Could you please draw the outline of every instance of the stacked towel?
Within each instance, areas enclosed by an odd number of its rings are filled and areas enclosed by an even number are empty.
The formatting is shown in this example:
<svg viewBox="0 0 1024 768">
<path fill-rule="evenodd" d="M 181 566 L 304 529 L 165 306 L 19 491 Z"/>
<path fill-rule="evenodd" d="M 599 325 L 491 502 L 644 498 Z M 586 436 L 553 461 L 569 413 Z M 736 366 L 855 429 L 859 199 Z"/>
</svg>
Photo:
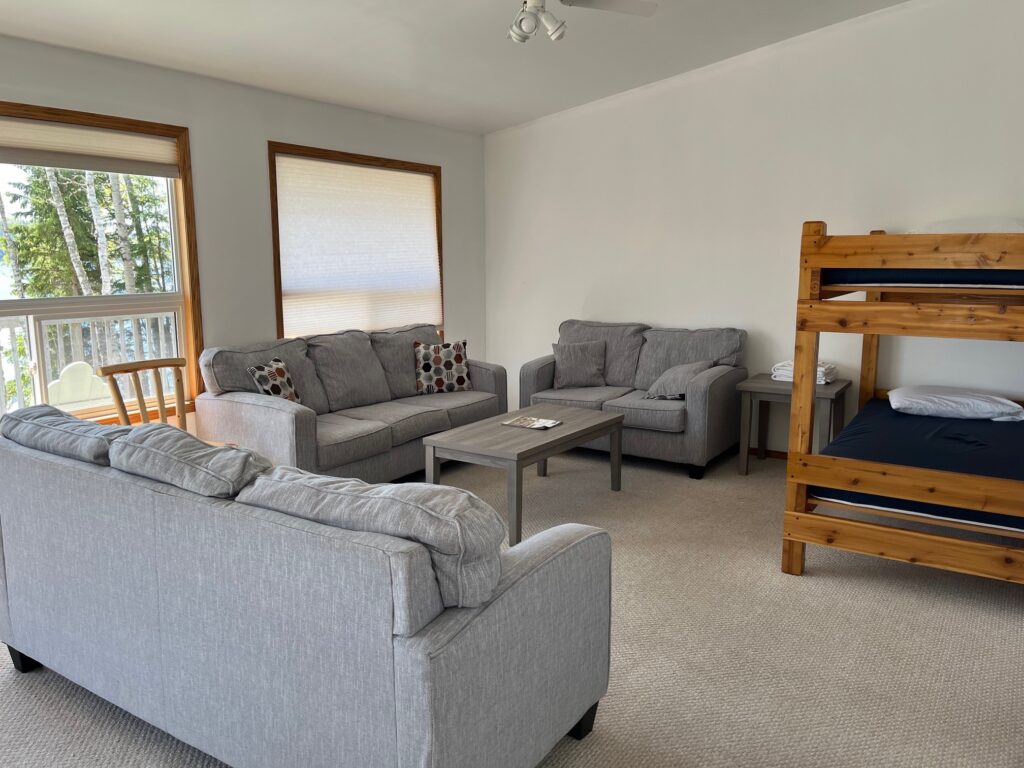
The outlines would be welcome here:
<svg viewBox="0 0 1024 768">
<path fill-rule="evenodd" d="M 830 383 L 838 377 L 838 367 L 833 363 L 825 361 L 819 361 L 817 369 L 817 374 L 816 383 L 819 385 Z M 776 364 L 772 368 L 771 376 L 773 380 L 793 382 L 793 360 L 788 360 Z"/>
</svg>

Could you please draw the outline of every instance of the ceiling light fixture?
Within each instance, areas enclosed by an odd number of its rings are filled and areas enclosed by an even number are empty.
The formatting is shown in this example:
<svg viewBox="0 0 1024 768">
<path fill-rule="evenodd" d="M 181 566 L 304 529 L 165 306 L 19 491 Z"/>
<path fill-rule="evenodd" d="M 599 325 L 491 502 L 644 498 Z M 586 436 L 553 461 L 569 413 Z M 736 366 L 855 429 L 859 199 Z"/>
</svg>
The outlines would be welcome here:
<svg viewBox="0 0 1024 768">
<path fill-rule="evenodd" d="M 558 19 L 545 8 L 545 0 L 524 0 L 522 7 L 515 17 L 508 31 L 508 37 L 518 43 L 525 43 L 535 35 L 539 27 L 542 23 L 550 39 L 556 41 L 563 38 L 566 30 L 566 23 Z"/>
</svg>

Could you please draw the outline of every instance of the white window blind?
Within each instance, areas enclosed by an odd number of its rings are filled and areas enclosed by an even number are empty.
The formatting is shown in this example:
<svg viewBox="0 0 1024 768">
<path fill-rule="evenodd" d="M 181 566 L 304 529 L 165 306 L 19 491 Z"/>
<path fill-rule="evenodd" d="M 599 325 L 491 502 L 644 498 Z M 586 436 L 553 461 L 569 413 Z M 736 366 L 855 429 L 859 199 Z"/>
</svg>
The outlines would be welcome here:
<svg viewBox="0 0 1024 768">
<path fill-rule="evenodd" d="M 168 137 L 36 120 L 2 117 L 0 121 L 0 163 L 5 163 L 156 176 L 171 178 L 178 177 L 177 140 Z"/>
<path fill-rule="evenodd" d="M 442 324 L 441 278 L 438 247 L 434 177 L 430 174 L 341 163 L 279 154 L 276 158 L 278 229 L 284 334 L 288 337 L 356 328 L 372 330 L 418 322 Z"/>
</svg>

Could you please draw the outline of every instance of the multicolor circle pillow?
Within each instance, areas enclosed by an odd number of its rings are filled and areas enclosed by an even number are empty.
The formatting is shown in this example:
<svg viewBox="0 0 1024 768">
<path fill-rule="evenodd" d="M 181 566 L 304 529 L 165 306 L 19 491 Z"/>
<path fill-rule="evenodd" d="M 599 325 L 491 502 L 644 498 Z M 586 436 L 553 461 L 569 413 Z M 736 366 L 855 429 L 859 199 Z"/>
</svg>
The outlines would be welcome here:
<svg viewBox="0 0 1024 768">
<path fill-rule="evenodd" d="M 268 363 L 252 366 L 247 369 L 254 381 L 260 393 L 278 397 L 296 402 L 301 402 L 299 394 L 294 386 L 286 365 L 280 358 L 273 358 Z"/>
<path fill-rule="evenodd" d="M 467 341 L 462 341 L 431 345 L 420 342 L 414 342 L 414 349 L 417 368 L 417 394 L 465 391 L 472 389 L 468 366 Z"/>
</svg>

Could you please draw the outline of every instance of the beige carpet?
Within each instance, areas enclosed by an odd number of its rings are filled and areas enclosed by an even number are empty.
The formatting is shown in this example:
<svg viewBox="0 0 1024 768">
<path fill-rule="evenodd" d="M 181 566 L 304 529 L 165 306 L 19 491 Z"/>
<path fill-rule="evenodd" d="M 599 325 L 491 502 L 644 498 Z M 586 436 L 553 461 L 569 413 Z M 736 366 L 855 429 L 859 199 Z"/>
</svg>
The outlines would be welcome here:
<svg viewBox="0 0 1024 768">
<path fill-rule="evenodd" d="M 698 483 L 669 465 L 626 460 L 621 494 L 607 491 L 607 458 L 584 452 L 552 460 L 549 479 L 529 475 L 525 486 L 526 533 L 570 520 L 606 527 L 614 539 L 613 669 L 610 692 L 601 705 L 594 733 L 581 743 L 563 738 L 543 765 L 547 768 L 663 766 L 840 767 L 845 766 L 1020 767 L 1024 759 L 1024 587 L 810 547 L 805 577 L 784 576 L 778 569 L 784 465 L 778 461 L 752 462 L 752 475 L 737 477 L 732 460 L 718 464 Z M 0 665 L 0 765 L 7 767 L 152 766 L 207 768 L 221 765 L 47 671 L 16 676 L 4 652 Z M 502 511 L 505 487 L 498 471 L 446 464 L 444 480 L 475 491 Z"/>
</svg>

